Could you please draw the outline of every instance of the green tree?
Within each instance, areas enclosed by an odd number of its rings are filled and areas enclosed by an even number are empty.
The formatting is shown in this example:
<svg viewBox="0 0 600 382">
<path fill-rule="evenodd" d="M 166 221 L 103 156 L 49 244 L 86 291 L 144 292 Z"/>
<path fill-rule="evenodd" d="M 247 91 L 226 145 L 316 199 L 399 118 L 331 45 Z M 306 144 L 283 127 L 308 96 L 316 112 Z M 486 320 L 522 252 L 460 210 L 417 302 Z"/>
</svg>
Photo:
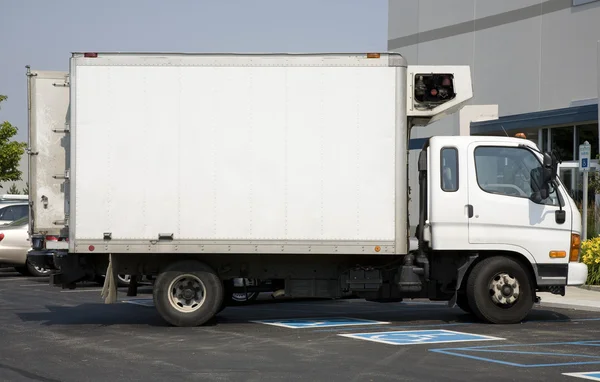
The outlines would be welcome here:
<svg viewBox="0 0 600 382">
<path fill-rule="evenodd" d="M 29 193 L 29 184 L 30 183 L 26 182 L 26 186 L 22 191 L 22 192 L 24 195 L 28 195 Z"/>
<path fill-rule="evenodd" d="M 17 195 L 21 193 L 19 189 L 18 188 L 14 182 L 10 188 L 7 193 L 10 194 Z"/>
<path fill-rule="evenodd" d="M 15 181 L 21 180 L 22 173 L 19 169 L 19 163 L 25 151 L 27 144 L 23 142 L 17 142 L 10 139 L 17 134 L 18 128 L 7 121 L 5 121 L 0 124 L 0 182 Z M 0 104 L 9 98 L 5 95 L 0 95 Z"/>
</svg>

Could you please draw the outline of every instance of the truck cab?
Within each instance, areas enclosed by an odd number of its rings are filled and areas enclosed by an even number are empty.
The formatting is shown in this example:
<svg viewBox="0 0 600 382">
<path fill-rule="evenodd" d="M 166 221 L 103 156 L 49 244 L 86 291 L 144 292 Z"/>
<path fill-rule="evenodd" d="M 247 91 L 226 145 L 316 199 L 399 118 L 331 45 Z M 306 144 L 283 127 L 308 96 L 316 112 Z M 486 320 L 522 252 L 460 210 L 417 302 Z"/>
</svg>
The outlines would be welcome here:
<svg viewBox="0 0 600 382">
<path fill-rule="evenodd" d="M 535 290 L 565 295 L 565 286 L 585 284 L 588 268 L 579 261 L 581 217 L 576 205 L 557 175 L 557 160 L 552 154 L 542 153 L 533 142 L 521 138 L 486 136 L 431 137 L 424 146 L 419 159 L 420 185 L 420 227 L 418 231 L 421 251 L 426 249 L 434 257 L 455 252 L 466 252 L 479 259 L 471 264 L 466 272 L 469 276 L 462 286 L 473 294 L 481 294 L 480 298 L 471 297 L 470 307 L 464 295 L 459 292 L 457 304 L 470 310 L 474 303 L 482 307 L 492 304 L 499 308 L 507 308 L 519 303 L 519 299 L 535 296 Z M 482 265 L 480 271 L 487 275 L 476 288 L 468 288 L 468 283 L 475 283 L 473 264 Z M 500 260 L 487 262 L 480 259 L 495 258 Z M 502 321 L 499 315 L 493 320 Z"/>
</svg>

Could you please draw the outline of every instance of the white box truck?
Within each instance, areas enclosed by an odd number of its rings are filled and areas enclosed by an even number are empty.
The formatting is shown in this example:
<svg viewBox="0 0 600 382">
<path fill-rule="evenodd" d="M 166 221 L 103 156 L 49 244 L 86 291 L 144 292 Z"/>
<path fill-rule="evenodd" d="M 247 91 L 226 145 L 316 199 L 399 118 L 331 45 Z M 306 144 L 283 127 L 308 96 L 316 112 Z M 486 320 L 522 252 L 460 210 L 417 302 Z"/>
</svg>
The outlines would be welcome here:
<svg viewBox="0 0 600 382">
<path fill-rule="evenodd" d="M 291 297 L 339 297 L 348 292 L 371 301 L 390 302 L 414 297 L 450 302 L 490 323 L 518 323 L 526 317 L 541 292 L 565 294 L 565 286 L 584 284 L 588 268 L 579 261 L 581 219 L 578 209 L 558 177 L 556 156 L 540 152 L 534 143 L 520 138 L 481 136 L 431 137 L 421 150 L 417 173 L 408 175 L 408 139 L 412 126 L 424 126 L 458 110 L 473 96 L 469 66 L 409 66 L 403 56 L 393 53 L 337 54 L 230 54 L 74 53 L 66 80 L 50 89 L 69 92 L 68 105 L 58 105 L 66 114 L 63 128 L 53 128 L 32 116 L 30 148 L 32 168 L 52 164 L 52 172 L 31 171 L 32 243 L 30 262 L 55 269 L 50 283 L 73 288 L 78 281 L 97 274 L 107 274 L 104 297 L 107 304 L 116 301 L 115 274 L 156 275 L 153 291 L 154 304 L 162 317 L 174 326 L 203 325 L 225 307 L 224 295 L 231 292 L 232 279 L 270 280 L 273 287 Z M 408 200 L 419 203 L 419 224 L 416 237 L 409 237 Z M 419 177 L 419 189 L 409 195 L 408 176 Z"/>
</svg>

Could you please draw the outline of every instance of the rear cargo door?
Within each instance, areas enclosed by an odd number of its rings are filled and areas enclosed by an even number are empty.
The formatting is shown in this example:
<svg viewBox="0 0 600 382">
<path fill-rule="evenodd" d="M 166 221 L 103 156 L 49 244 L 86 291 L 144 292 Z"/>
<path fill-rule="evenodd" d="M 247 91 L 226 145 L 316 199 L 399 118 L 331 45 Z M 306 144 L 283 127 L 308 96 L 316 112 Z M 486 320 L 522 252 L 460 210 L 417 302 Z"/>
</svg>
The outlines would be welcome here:
<svg viewBox="0 0 600 382">
<path fill-rule="evenodd" d="M 28 76 L 29 141 L 29 197 L 31 205 L 31 234 L 57 235 L 66 234 L 66 215 L 68 211 L 68 186 L 67 181 L 69 129 L 68 117 L 69 99 L 68 72 L 52 71 L 29 71 Z"/>
</svg>

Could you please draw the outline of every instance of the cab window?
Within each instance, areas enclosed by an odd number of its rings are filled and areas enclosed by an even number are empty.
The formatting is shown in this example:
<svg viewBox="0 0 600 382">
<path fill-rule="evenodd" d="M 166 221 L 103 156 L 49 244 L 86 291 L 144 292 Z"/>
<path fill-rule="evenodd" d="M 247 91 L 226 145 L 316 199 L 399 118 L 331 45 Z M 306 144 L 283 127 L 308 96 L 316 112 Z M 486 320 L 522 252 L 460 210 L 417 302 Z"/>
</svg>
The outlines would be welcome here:
<svg viewBox="0 0 600 382">
<path fill-rule="evenodd" d="M 508 196 L 525 198 L 529 199 L 533 191 L 530 184 L 531 174 L 531 170 L 542 167 L 540 160 L 530 151 L 524 148 L 515 147 L 483 146 L 475 149 L 475 162 L 477 181 L 481 189 L 486 192 Z M 545 204 L 558 206 L 556 191 L 553 188 L 548 198 L 541 203 Z"/>
<path fill-rule="evenodd" d="M 443 191 L 448 192 L 454 192 L 458 190 L 458 150 L 455 148 L 443 148 L 441 151 L 441 175 L 441 187 Z"/>
</svg>

